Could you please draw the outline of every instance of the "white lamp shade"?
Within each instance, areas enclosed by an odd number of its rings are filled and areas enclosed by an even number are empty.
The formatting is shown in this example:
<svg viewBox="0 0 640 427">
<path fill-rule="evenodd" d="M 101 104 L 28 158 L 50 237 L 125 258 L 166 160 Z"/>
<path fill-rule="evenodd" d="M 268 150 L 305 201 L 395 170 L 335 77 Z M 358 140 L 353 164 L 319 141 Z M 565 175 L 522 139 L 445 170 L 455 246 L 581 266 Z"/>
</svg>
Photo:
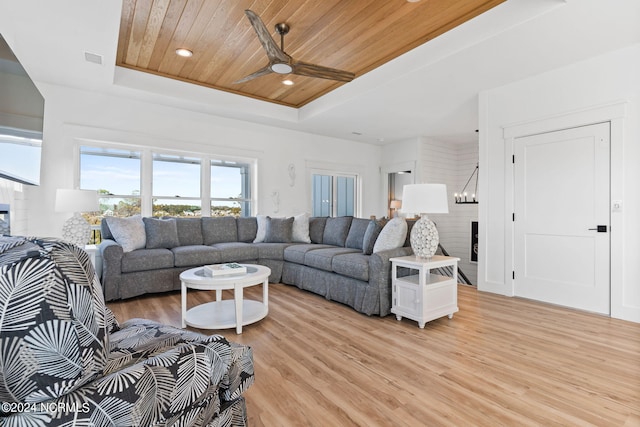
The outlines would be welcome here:
<svg viewBox="0 0 640 427">
<path fill-rule="evenodd" d="M 402 209 L 403 213 L 424 214 L 448 213 L 448 206 L 446 184 L 411 184 L 403 186 Z"/>
<path fill-rule="evenodd" d="M 390 208 L 393 209 L 397 209 L 401 208 L 402 204 L 403 203 L 399 200 L 392 200 L 390 203 Z"/>
<path fill-rule="evenodd" d="M 67 189 L 57 189 L 56 195 L 55 212 L 93 212 L 99 210 L 99 200 L 97 191 L 93 190 Z"/>
</svg>

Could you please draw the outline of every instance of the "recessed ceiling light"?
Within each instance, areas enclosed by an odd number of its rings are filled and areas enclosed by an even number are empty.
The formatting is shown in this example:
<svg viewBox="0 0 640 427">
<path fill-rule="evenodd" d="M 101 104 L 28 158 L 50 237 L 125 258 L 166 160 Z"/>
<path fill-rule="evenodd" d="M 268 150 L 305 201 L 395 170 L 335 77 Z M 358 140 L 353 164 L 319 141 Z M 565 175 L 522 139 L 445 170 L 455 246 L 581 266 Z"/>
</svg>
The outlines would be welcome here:
<svg viewBox="0 0 640 427">
<path fill-rule="evenodd" d="M 281 82 L 285 85 L 289 86 L 294 85 L 294 82 L 292 80 L 286 79 L 288 80 L 284 80 Z"/>
<path fill-rule="evenodd" d="M 177 55 L 184 57 L 189 57 L 193 56 L 193 52 L 191 50 L 184 48 L 179 48 L 175 51 Z"/>
</svg>

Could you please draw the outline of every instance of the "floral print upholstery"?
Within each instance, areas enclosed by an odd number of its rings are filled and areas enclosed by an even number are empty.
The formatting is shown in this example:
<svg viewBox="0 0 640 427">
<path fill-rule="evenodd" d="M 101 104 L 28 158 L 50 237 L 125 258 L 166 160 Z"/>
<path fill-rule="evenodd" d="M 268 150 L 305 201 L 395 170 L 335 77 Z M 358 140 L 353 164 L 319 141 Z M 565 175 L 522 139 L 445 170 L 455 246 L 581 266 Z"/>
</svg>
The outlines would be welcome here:
<svg viewBox="0 0 640 427">
<path fill-rule="evenodd" d="M 190 425 L 197 426 L 246 426 L 246 408 L 242 394 L 253 382 L 253 361 L 251 348 L 229 342 L 220 335 L 208 336 L 141 319 L 133 319 L 120 325 L 104 302 L 101 286 L 86 252 L 74 245 L 52 239 L 0 237 L 0 403 L 0 425 L 15 426 L 59 425 L 126 426 Z"/>
</svg>

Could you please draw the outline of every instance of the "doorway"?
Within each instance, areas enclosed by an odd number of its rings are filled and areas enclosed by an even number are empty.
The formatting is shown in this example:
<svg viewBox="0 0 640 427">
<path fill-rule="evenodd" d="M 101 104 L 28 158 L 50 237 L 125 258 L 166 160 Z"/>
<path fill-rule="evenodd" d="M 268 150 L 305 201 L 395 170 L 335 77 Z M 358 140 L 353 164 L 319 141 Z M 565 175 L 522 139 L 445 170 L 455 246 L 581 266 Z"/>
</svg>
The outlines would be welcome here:
<svg viewBox="0 0 640 427">
<path fill-rule="evenodd" d="M 514 295 L 604 314 L 610 314 L 610 194 L 610 122 L 517 138 L 514 142 Z"/>
<path fill-rule="evenodd" d="M 387 199 L 388 217 L 391 218 L 397 216 L 398 212 L 402 207 L 402 198 L 404 185 L 413 184 L 413 177 L 410 170 L 402 171 L 388 173 L 388 201 Z"/>
</svg>

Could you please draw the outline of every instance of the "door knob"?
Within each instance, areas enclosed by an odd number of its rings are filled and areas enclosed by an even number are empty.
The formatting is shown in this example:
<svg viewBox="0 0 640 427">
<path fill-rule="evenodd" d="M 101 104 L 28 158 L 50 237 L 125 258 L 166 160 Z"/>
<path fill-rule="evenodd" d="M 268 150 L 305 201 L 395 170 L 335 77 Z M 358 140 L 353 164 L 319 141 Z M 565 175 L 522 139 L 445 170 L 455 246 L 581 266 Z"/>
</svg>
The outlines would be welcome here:
<svg viewBox="0 0 640 427">
<path fill-rule="evenodd" d="M 591 231 L 604 232 L 606 233 L 607 231 L 607 225 L 598 225 L 597 228 L 593 228 L 587 229 Z"/>
</svg>

